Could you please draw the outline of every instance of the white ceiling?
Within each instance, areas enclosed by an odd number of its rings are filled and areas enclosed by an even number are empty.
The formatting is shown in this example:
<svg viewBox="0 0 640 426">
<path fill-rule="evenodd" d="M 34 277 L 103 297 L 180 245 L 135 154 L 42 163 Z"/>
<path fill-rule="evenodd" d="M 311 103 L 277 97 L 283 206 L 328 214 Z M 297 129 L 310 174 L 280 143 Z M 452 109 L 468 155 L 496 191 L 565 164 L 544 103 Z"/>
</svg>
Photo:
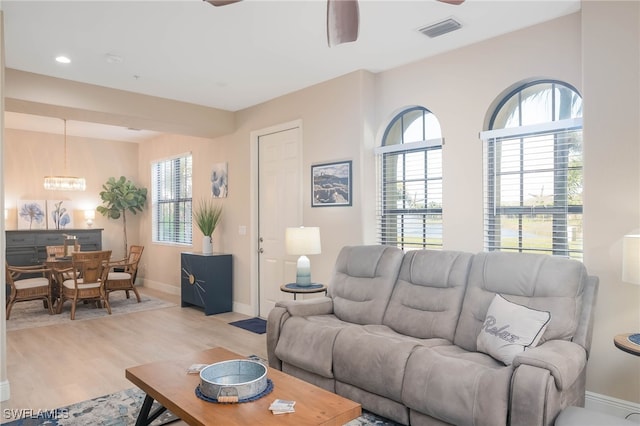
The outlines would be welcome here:
<svg viewBox="0 0 640 426">
<path fill-rule="evenodd" d="M 62 1 L 2 0 L 1 6 L 4 12 L 5 60 L 8 68 L 233 111 L 239 110 L 359 69 L 379 72 L 574 12 L 580 9 L 580 0 L 468 0 L 458 7 L 433 0 L 360 0 L 360 32 L 356 42 L 328 48 L 326 36 L 326 2 L 322 0 L 247 0 L 222 7 L 215 7 L 201 0 L 118 0 L 100 1 L 82 0 Z M 462 23 L 462 29 L 434 39 L 422 35 L 417 29 L 451 17 Z M 28 126 L 30 116 L 7 114 L 5 127 Z M 137 138 L 126 129 L 120 129 L 123 135 L 111 132 L 109 138 Z M 65 66 L 54 61 L 57 55 L 67 55 L 73 61 Z"/>
</svg>

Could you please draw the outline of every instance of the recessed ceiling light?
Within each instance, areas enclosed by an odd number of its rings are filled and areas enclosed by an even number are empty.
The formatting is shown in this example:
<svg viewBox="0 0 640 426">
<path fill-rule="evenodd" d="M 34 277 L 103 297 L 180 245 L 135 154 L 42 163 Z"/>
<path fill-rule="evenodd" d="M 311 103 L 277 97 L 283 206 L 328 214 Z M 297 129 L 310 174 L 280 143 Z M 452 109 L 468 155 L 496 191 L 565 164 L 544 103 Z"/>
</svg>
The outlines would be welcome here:
<svg viewBox="0 0 640 426">
<path fill-rule="evenodd" d="M 69 64 L 71 62 L 70 58 L 61 55 L 61 56 L 56 57 L 55 60 L 59 63 L 65 64 Z"/>
</svg>

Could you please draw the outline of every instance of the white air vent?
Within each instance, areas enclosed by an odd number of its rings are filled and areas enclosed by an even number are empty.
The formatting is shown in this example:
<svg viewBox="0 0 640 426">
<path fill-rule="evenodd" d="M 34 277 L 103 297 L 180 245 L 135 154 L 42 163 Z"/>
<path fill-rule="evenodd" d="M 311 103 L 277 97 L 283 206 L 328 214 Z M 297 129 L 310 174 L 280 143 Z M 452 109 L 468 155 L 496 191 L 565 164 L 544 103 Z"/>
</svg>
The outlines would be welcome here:
<svg viewBox="0 0 640 426">
<path fill-rule="evenodd" d="M 418 31 L 427 36 L 431 38 L 434 38 L 453 31 L 457 30 L 461 28 L 461 24 L 454 19 L 450 18 L 443 21 L 421 28 Z"/>
</svg>

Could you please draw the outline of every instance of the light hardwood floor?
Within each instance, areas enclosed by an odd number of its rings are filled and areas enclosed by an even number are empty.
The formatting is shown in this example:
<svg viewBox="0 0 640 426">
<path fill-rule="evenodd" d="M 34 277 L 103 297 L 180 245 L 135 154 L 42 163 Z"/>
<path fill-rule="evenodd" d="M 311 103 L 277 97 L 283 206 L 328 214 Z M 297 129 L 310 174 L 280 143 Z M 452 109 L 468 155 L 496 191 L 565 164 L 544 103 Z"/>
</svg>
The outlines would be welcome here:
<svg viewBox="0 0 640 426">
<path fill-rule="evenodd" d="M 177 306 L 123 315 L 111 315 L 100 319 L 80 321 L 81 312 L 77 313 L 76 321 L 70 321 L 63 325 L 59 325 L 11 331 L 7 331 L 7 359 L 11 398 L 1 403 L 3 409 L 52 409 L 133 387 L 135 386 L 125 378 L 125 368 L 154 361 L 175 358 L 185 353 L 194 352 L 213 347 L 222 346 L 244 356 L 254 354 L 266 359 L 266 335 L 259 335 L 227 324 L 248 317 L 244 315 L 233 313 L 205 316 L 202 310 L 195 308 L 181 308 L 179 297 L 140 287 L 141 293 L 173 301 Z"/>
</svg>

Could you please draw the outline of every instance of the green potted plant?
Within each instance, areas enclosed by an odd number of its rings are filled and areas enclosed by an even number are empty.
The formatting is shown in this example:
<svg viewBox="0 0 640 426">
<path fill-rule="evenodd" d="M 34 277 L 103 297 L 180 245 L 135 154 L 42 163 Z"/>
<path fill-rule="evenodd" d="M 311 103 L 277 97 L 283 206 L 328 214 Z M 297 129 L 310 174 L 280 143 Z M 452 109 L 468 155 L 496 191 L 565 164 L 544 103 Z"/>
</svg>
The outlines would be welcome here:
<svg viewBox="0 0 640 426">
<path fill-rule="evenodd" d="M 222 205 L 217 204 L 210 200 L 200 200 L 197 207 L 193 211 L 194 220 L 197 226 L 203 235 L 203 241 L 202 250 L 203 254 L 210 254 L 213 252 L 212 243 L 212 235 L 216 228 L 221 218 L 223 208 Z"/>
<path fill-rule="evenodd" d="M 122 218 L 124 233 L 124 252 L 126 257 L 128 251 L 126 217 L 126 213 L 136 214 L 142 211 L 147 197 L 147 189 L 137 187 L 122 175 L 117 181 L 114 177 L 110 177 L 102 187 L 104 190 L 99 193 L 104 205 L 97 207 L 97 211 L 108 218 L 112 219 L 116 219 Z"/>
</svg>

